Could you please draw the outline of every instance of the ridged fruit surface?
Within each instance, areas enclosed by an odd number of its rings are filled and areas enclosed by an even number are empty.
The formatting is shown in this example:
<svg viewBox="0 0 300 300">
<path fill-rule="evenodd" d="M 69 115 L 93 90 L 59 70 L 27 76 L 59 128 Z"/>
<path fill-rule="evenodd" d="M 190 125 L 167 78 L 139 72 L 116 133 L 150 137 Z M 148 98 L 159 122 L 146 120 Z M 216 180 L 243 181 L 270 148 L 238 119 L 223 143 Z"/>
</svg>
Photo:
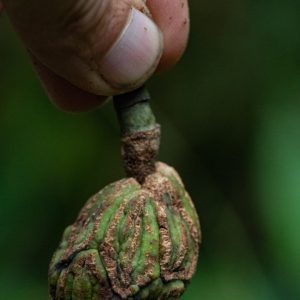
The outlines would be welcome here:
<svg viewBox="0 0 300 300">
<path fill-rule="evenodd" d="M 75 223 L 66 229 L 61 242 L 51 261 L 49 272 L 50 298 L 57 300 L 148 299 L 177 299 L 181 296 L 194 273 L 196 268 L 201 237 L 199 221 L 193 204 L 176 170 L 160 162 L 156 165 L 156 172 L 148 176 L 142 185 L 133 178 L 123 179 L 107 186 L 88 201 L 81 211 Z"/>
</svg>

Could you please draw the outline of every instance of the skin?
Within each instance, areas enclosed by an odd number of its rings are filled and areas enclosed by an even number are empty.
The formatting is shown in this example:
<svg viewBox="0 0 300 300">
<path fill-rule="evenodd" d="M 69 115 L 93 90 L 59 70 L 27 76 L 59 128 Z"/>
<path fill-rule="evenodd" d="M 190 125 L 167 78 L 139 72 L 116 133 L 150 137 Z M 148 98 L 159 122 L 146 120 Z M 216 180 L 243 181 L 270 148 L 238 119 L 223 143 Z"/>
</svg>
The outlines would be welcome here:
<svg viewBox="0 0 300 300">
<path fill-rule="evenodd" d="M 101 91 L 88 80 L 86 73 L 90 66 L 90 62 L 99 62 L 116 41 L 127 22 L 130 10 L 133 7 L 141 11 L 153 19 L 162 32 L 164 39 L 164 46 L 162 56 L 157 71 L 165 70 L 175 65 L 183 54 L 187 44 L 189 29 L 188 0 L 63 0 L 3 0 L 6 11 L 16 31 L 19 35 L 28 51 L 41 80 L 53 102 L 59 107 L 68 111 L 82 111 L 91 109 L 100 105 L 107 99 L 101 95 Z"/>
</svg>

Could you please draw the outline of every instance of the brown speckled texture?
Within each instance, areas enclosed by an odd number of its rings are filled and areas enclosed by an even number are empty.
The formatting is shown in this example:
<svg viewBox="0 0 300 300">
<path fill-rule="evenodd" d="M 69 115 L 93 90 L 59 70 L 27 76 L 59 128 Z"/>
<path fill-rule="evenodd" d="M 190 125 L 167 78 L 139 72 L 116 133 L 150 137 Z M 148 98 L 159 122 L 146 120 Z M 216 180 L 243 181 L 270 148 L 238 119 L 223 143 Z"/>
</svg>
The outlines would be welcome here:
<svg viewBox="0 0 300 300">
<path fill-rule="evenodd" d="M 193 204 L 179 176 L 175 170 L 165 164 L 158 162 L 155 172 L 147 176 L 142 185 L 134 178 L 123 179 L 106 187 L 89 200 L 81 211 L 75 223 L 66 229 L 58 250 L 54 254 L 49 271 L 50 296 L 54 300 L 143 299 L 179 299 L 195 272 L 201 238 L 199 220 Z"/>
</svg>

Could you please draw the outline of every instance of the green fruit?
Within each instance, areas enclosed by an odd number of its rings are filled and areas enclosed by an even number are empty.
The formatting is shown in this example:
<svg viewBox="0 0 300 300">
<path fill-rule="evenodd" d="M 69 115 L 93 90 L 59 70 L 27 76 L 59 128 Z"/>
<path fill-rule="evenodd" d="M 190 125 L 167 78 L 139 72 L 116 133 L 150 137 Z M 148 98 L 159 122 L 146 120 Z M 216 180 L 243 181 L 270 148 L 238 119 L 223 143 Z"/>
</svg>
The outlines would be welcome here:
<svg viewBox="0 0 300 300">
<path fill-rule="evenodd" d="M 124 179 L 107 186 L 89 200 L 81 211 L 75 223 L 65 230 L 61 243 L 50 264 L 49 275 L 50 294 L 52 299 L 59 300 L 146 299 L 177 299 L 181 296 L 194 273 L 196 268 L 201 237 L 199 221 L 193 204 L 177 172 L 172 168 L 162 163 L 156 163 L 156 171 L 146 177 L 141 185 L 135 178 Z"/>
</svg>

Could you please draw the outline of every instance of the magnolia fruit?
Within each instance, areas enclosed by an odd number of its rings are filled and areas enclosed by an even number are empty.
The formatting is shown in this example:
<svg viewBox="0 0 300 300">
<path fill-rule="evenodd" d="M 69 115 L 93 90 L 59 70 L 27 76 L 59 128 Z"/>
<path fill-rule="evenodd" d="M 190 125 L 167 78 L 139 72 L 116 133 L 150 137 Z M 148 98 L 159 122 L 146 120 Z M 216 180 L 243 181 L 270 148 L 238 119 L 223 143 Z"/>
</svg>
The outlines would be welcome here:
<svg viewBox="0 0 300 300">
<path fill-rule="evenodd" d="M 82 209 L 75 223 L 66 229 L 58 249 L 53 256 L 49 271 L 50 295 L 53 300 L 62 300 L 143 299 L 177 299 L 181 296 L 194 273 L 196 268 L 201 237 L 199 221 L 196 211 L 189 195 L 186 191 L 180 177 L 174 169 L 158 161 L 155 165 L 156 170 L 145 178 L 142 184 L 132 177 L 120 180 L 107 186 L 89 200 Z"/>
</svg>

